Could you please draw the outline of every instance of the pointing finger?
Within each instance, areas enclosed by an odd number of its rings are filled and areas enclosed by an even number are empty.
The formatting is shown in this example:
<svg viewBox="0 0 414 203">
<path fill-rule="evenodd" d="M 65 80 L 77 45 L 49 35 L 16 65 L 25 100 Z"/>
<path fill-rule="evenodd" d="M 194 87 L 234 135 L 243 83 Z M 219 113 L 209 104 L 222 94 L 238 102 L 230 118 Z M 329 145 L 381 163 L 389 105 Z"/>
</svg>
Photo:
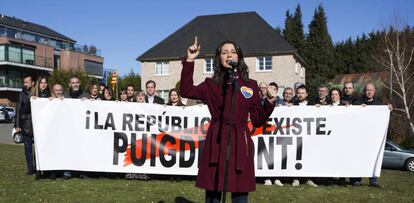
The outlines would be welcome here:
<svg viewBox="0 0 414 203">
<path fill-rule="evenodd" d="M 199 37 L 195 36 L 194 45 L 196 47 L 198 47 L 198 38 Z"/>
</svg>

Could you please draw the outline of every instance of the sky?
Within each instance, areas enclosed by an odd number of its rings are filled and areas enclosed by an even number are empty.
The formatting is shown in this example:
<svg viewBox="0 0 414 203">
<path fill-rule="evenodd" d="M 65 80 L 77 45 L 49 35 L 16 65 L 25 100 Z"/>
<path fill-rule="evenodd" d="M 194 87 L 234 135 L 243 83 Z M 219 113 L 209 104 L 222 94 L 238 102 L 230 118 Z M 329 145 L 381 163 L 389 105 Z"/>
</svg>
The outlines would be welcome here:
<svg viewBox="0 0 414 203">
<path fill-rule="evenodd" d="M 363 33 L 381 29 L 389 25 L 396 14 L 408 25 L 414 26 L 414 0 L 335 0 L 326 1 L 318 0 L 203 0 L 124 0 L 120 1 L 86 0 L 73 0 L 69 1 L 51 0 L 0 0 L 0 13 L 46 26 L 76 41 L 80 44 L 93 45 L 100 49 L 104 60 L 104 68 L 111 69 L 116 68 L 121 75 L 132 71 L 140 73 L 140 64 L 136 58 L 196 17 L 202 15 L 255 11 L 273 27 L 279 26 L 284 27 L 285 14 L 288 9 L 293 12 L 299 3 L 301 7 L 304 27 L 306 33 L 314 12 L 318 5 L 322 4 L 327 16 L 329 32 L 334 43 L 344 40 L 350 37 L 354 39 Z"/>
</svg>

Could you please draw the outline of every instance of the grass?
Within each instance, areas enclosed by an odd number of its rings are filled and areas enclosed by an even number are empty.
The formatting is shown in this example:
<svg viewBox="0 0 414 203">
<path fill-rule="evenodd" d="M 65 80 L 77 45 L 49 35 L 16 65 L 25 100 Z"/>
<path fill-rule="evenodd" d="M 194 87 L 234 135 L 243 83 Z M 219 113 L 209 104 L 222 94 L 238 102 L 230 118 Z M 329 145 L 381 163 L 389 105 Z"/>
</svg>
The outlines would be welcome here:
<svg viewBox="0 0 414 203">
<path fill-rule="evenodd" d="M 26 169 L 22 146 L 14 145 L 0 144 L 0 202 L 111 202 L 203 202 L 204 198 L 204 191 L 199 189 L 194 186 L 194 181 L 186 180 L 179 182 L 174 182 L 158 180 L 148 181 L 100 178 L 83 180 L 75 178 L 68 180 L 58 179 L 54 181 L 48 179 L 34 180 L 34 176 L 25 176 Z M 367 179 L 364 179 L 365 186 L 354 188 L 350 186 L 344 187 L 335 185 L 329 186 L 321 186 L 317 188 L 306 186 L 295 187 L 289 186 L 284 187 L 257 185 L 257 191 L 249 194 L 249 202 L 393 202 L 397 203 L 406 202 L 414 202 L 414 173 L 395 170 L 382 170 L 382 177 L 378 180 L 385 188 L 378 189 L 366 186 Z"/>
</svg>

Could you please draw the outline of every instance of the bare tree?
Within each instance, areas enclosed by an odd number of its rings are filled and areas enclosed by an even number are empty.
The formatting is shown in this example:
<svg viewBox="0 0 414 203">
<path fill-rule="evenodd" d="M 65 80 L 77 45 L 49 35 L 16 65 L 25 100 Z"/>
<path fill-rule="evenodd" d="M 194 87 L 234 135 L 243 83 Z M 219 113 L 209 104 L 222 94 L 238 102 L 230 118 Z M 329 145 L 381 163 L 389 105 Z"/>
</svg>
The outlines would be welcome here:
<svg viewBox="0 0 414 203">
<path fill-rule="evenodd" d="M 405 117 L 410 127 L 410 131 L 413 136 L 414 132 L 413 114 L 414 90 L 414 66 L 413 62 L 414 48 L 414 29 L 407 26 L 401 26 L 400 20 L 396 17 L 394 23 L 387 29 L 385 31 L 383 42 L 384 53 L 383 56 L 375 59 L 378 63 L 387 68 L 390 72 L 389 82 L 383 82 L 383 86 L 390 90 L 390 101 L 394 106 L 395 113 Z"/>
</svg>

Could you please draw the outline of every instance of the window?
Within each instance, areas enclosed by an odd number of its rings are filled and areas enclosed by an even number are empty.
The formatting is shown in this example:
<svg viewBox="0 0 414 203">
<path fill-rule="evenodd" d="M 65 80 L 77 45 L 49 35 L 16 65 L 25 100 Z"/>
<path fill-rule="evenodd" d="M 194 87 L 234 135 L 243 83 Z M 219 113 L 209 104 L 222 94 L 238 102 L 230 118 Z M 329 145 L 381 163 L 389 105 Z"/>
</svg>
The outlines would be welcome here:
<svg viewBox="0 0 414 203">
<path fill-rule="evenodd" d="M 4 45 L 0 45 L 0 61 L 4 61 L 5 59 L 5 46 Z"/>
<path fill-rule="evenodd" d="M 88 74 L 96 75 L 98 76 L 102 76 L 103 68 L 103 64 L 101 63 L 96 62 L 87 60 L 84 60 L 85 69 Z M 59 58 L 59 64 L 60 62 L 60 56 Z"/>
<path fill-rule="evenodd" d="M 300 73 L 300 75 L 303 79 L 304 75 L 304 71 L 305 71 L 304 67 L 302 67 Z"/>
<path fill-rule="evenodd" d="M 257 57 L 256 64 L 256 71 L 272 71 L 272 57 L 270 56 L 266 56 L 264 57 Z"/>
<path fill-rule="evenodd" d="M 205 73 L 212 73 L 214 72 L 213 63 L 213 59 L 209 58 L 211 59 L 205 59 L 204 72 Z"/>
<path fill-rule="evenodd" d="M 8 53 L 9 61 L 14 62 L 21 63 L 21 48 L 10 46 L 8 48 Z"/>
<path fill-rule="evenodd" d="M 4 70 L 0 70 L 0 87 L 5 87 L 7 86 L 6 81 L 6 71 Z"/>
<path fill-rule="evenodd" d="M 34 61 L 35 59 L 34 54 L 34 50 L 26 49 L 22 49 L 22 51 L 23 63 L 27 64 L 34 65 Z"/>
<path fill-rule="evenodd" d="M 6 36 L 6 31 L 5 27 L 0 26 L 0 37 L 5 36 Z"/>
<path fill-rule="evenodd" d="M 158 76 L 162 76 L 169 75 L 169 62 L 157 62 L 156 65 L 155 75 Z"/>
<path fill-rule="evenodd" d="M 168 98 L 169 90 L 157 90 L 157 95 L 165 100 L 165 104 L 166 103 L 168 102 Z"/>
<path fill-rule="evenodd" d="M 14 88 L 22 88 L 23 86 L 23 75 L 22 73 L 17 71 L 10 70 L 8 71 L 9 75 L 8 73 L 9 79 L 9 87 Z"/>
<path fill-rule="evenodd" d="M 35 41 L 35 36 L 31 34 L 23 32 L 21 36 L 21 38 L 27 41 Z"/>
<path fill-rule="evenodd" d="M 295 65 L 295 73 L 298 74 L 299 74 L 300 64 L 296 62 Z"/>
</svg>

